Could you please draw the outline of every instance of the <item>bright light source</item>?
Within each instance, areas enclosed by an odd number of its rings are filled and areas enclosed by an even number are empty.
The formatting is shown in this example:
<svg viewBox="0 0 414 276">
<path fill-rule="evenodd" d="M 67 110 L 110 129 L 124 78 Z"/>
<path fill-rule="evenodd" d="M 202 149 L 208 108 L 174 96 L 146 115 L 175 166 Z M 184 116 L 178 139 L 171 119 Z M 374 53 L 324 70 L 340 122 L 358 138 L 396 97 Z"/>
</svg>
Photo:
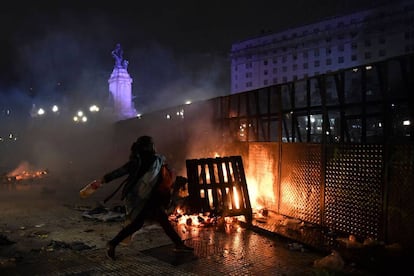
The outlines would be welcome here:
<svg viewBox="0 0 414 276">
<path fill-rule="evenodd" d="M 412 124 L 411 123 L 410 120 L 404 120 L 403 123 L 404 126 L 408 126 Z"/>
<path fill-rule="evenodd" d="M 312 116 L 310 116 L 310 120 L 312 124 L 313 123 L 317 120 Z"/>
<path fill-rule="evenodd" d="M 167 119 L 170 119 L 171 117 L 168 113 L 166 116 Z"/>
<path fill-rule="evenodd" d="M 38 115 L 44 115 L 45 114 L 45 110 L 43 108 L 39 108 L 37 112 Z"/>
<path fill-rule="evenodd" d="M 367 70 L 371 70 L 372 68 L 372 66 L 368 65 L 370 66 L 366 66 L 365 69 Z"/>
<path fill-rule="evenodd" d="M 187 105 L 191 104 L 192 102 L 189 100 L 188 100 L 184 103 Z"/>
<path fill-rule="evenodd" d="M 91 105 L 89 108 L 90 112 L 99 112 L 100 109 L 99 108 L 97 105 Z"/>
<path fill-rule="evenodd" d="M 73 119 L 73 121 L 78 122 L 79 120 L 80 119 L 76 116 L 74 116 Z"/>
<path fill-rule="evenodd" d="M 83 116 L 82 118 L 82 122 L 87 122 L 87 120 L 88 120 L 86 116 Z"/>
<path fill-rule="evenodd" d="M 57 105 L 53 105 L 52 107 L 52 111 L 56 113 L 57 111 L 58 113 L 59 109 Z"/>
<path fill-rule="evenodd" d="M 78 111 L 77 114 L 78 117 L 82 117 L 83 115 L 83 111 Z"/>
</svg>

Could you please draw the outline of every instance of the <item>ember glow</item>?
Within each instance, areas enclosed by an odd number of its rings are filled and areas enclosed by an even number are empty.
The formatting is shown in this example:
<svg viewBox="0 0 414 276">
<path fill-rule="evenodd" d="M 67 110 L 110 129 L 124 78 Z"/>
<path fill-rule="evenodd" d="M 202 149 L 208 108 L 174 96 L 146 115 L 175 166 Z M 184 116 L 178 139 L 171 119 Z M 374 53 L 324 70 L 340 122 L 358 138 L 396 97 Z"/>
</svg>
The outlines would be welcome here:
<svg viewBox="0 0 414 276">
<path fill-rule="evenodd" d="M 276 202 L 275 198 L 275 194 L 273 190 L 274 182 L 274 175 L 269 172 L 264 173 L 260 179 L 250 176 L 246 173 L 246 181 L 247 181 L 249 197 L 251 202 L 252 209 L 256 210 L 267 209 L 272 207 Z"/>
<path fill-rule="evenodd" d="M 32 169 L 30 165 L 26 162 L 22 162 L 17 168 L 7 174 L 8 179 L 13 179 L 17 181 L 24 180 L 29 180 L 34 179 L 41 178 L 48 174 L 47 170 L 36 170 Z"/>
</svg>

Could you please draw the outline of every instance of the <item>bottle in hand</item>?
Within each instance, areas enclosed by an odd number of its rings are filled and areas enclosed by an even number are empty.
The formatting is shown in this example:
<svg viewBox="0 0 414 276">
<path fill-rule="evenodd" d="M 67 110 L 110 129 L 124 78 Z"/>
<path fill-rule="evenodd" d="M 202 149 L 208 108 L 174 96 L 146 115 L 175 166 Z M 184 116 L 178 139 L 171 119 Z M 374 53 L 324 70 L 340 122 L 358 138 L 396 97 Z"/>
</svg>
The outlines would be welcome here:
<svg viewBox="0 0 414 276">
<path fill-rule="evenodd" d="M 93 194 L 97 189 L 101 187 L 102 184 L 101 183 L 99 180 L 94 180 L 88 184 L 80 190 L 80 197 L 82 198 L 86 198 Z"/>
</svg>

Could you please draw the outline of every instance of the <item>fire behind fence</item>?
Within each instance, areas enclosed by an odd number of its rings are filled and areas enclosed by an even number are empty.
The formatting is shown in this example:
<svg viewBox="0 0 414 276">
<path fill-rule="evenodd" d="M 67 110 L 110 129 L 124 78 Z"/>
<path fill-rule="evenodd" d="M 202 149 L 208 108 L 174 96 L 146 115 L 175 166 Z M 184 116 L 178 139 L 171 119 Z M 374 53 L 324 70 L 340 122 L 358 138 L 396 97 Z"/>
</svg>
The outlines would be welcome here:
<svg viewBox="0 0 414 276">
<path fill-rule="evenodd" d="M 158 147 L 176 162 L 173 167 L 178 167 L 181 160 L 206 158 L 214 156 L 239 156 L 243 158 L 250 201 L 253 210 L 263 208 L 337 232 L 354 235 L 361 239 L 370 238 L 392 243 L 396 242 L 414 248 L 414 236 L 412 232 L 414 225 L 414 156 L 413 97 L 414 55 L 407 55 L 377 63 L 297 81 L 181 106 L 144 115 L 138 119 L 121 122 L 117 125 L 117 141 L 124 140 L 126 149 L 138 133 L 151 133 L 157 141 L 167 141 L 168 145 Z M 205 201 L 209 197 L 207 188 L 205 192 Z M 194 183 L 200 183 L 198 178 L 194 178 Z M 214 203 L 221 202 L 213 198 Z"/>
</svg>

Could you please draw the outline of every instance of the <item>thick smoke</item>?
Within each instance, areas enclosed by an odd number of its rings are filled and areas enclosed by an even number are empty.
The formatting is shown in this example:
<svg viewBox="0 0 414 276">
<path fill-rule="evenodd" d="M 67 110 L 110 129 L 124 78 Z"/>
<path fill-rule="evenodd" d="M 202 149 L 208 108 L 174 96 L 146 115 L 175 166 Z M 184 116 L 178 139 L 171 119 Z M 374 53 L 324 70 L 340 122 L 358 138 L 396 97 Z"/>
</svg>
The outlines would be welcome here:
<svg viewBox="0 0 414 276">
<path fill-rule="evenodd" d="M 44 24 L 42 29 L 36 29 L 34 34 L 25 38 L 23 29 L 16 32 L 14 53 L 16 62 L 11 64 L 12 73 L 19 77 L 13 88 L 2 88 L 1 113 L 0 137 L 6 137 L 10 133 L 14 133 L 16 140 L 1 144 L 0 168 L 2 174 L 7 173 L 24 164 L 33 169 L 47 169 L 54 184 L 61 183 L 76 191 L 80 186 L 97 177 L 125 161 L 128 148 L 119 149 L 114 134 L 115 120 L 107 114 L 111 109 L 109 98 L 108 80 L 112 71 L 114 63 L 111 53 L 116 43 L 120 43 L 124 51 L 124 58 L 129 61 L 128 71 L 133 80 L 132 91 L 135 106 L 138 112 L 145 114 L 161 109 L 181 104 L 188 100 L 195 101 L 219 96 L 228 91 L 226 82 L 223 78 L 227 73 L 224 57 L 212 58 L 205 54 L 190 54 L 178 56 L 169 48 L 154 40 L 144 41 L 130 40 L 131 31 L 126 32 L 112 25 L 104 15 L 78 21 L 72 14 L 65 14 L 53 24 Z M 83 125 L 73 123 L 72 118 L 79 109 L 85 112 L 92 103 L 101 106 L 100 114 Z M 50 110 L 54 104 L 59 106 L 59 112 L 54 113 Z M 42 117 L 35 112 L 42 107 L 46 113 Z M 143 33 L 137 28 L 133 34 L 139 37 Z M 140 134 L 132 133 L 130 143 Z M 11 110 L 11 114 L 5 117 L 6 110 Z"/>
<path fill-rule="evenodd" d="M 257 3 L 256 7 L 242 1 L 237 3 L 238 13 L 233 10 L 237 7 L 225 8 L 220 4 L 209 3 L 204 7 L 199 7 L 200 3 L 190 2 L 185 6 L 194 10 L 177 8 L 175 3 L 168 3 L 160 7 L 156 6 L 135 10 L 126 5 L 87 7 L 82 0 L 82 6 L 60 7 L 50 5 L 43 7 L 22 7 L 1 11 L 0 24 L 7 41 L 3 47 L 1 63 L 3 73 L 0 80 L 6 80 L 7 86 L 1 86 L 0 108 L 1 112 L 0 137 L 8 141 L 0 143 L 0 169 L 5 171 L 13 169 L 23 162 L 28 162 L 34 167 L 50 169 L 51 173 L 66 175 L 75 186 L 112 167 L 115 154 L 124 155 L 126 150 L 118 151 L 114 134 L 114 121 L 105 115 L 105 110 L 110 110 L 108 82 L 114 63 L 111 53 L 116 43 L 120 43 L 124 51 L 124 58 L 129 61 L 128 70 L 133 80 L 132 91 L 136 110 L 143 114 L 182 104 L 188 100 L 193 102 L 229 94 L 229 65 L 228 52 L 233 42 L 260 34 L 262 30 L 278 29 L 297 26 L 301 22 L 310 22 L 326 15 L 333 15 L 352 9 L 348 2 L 323 1 L 316 13 L 300 13 L 315 5 L 307 1 L 278 7 Z M 98 104 L 101 108 L 101 117 L 83 125 L 75 125 L 71 119 L 78 109 L 86 110 L 90 104 Z M 40 106 L 46 110 L 46 116 L 41 118 L 34 113 Z M 55 103 L 61 108 L 58 114 L 51 113 L 50 108 Z M 203 137 L 201 132 L 188 137 Z M 374 1 L 357 1 L 367 5 Z M 136 137 L 138 133 L 131 133 L 131 140 Z M 259 18 L 251 18 L 255 14 L 261 14 Z"/>
</svg>

